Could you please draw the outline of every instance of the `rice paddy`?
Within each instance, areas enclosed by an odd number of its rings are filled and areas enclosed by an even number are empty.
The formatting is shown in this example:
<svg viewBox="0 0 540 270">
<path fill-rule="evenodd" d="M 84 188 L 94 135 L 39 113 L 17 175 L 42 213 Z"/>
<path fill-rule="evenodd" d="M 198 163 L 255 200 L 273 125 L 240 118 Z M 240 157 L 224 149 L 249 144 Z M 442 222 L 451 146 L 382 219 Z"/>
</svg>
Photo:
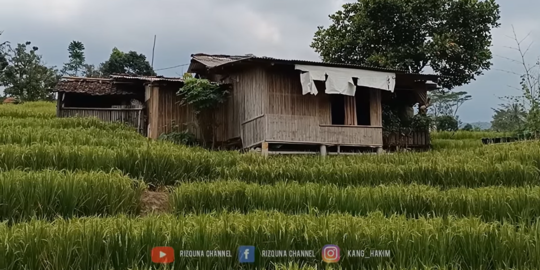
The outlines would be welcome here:
<svg viewBox="0 0 540 270">
<path fill-rule="evenodd" d="M 325 159 L 309 156 L 263 158 L 255 154 L 242 154 L 230 151 L 215 152 L 146 139 L 127 126 L 83 118 L 55 119 L 55 105 L 47 102 L 0 106 L 0 219 L 0 269 L 284 269 L 432 269 L 540 269 L 540 143 L 533 141 L 483 145 L 481 137 L 503 137 L 508 134 L 478 132 L 432 133 L 433 150 L 429 152 L 330 157 Z M 152 263 L 150 252 L 154 246 L 172 246 L 178 255 L 181 250 L 228 250 L 231 256 L 198 258 L 177 256 L 173 264 L 163 266 Z M 262 250 L 312 250 L 314 256 L 271 258 L 263 257 Z M 322 261 L 321 250 L 327 244 L 339 245 L 341 257 L 338 263 L 328 264 Z M 255 264 L 239 264 L 237 250 L 242 245 L 256 246 Z M 360 249 L 369 254 L 371 250 L 388 251 L 390 256 L 354 257 Z M 157 194 L 166 200 L 158 202 L 147 194 Z"/>
</svg>

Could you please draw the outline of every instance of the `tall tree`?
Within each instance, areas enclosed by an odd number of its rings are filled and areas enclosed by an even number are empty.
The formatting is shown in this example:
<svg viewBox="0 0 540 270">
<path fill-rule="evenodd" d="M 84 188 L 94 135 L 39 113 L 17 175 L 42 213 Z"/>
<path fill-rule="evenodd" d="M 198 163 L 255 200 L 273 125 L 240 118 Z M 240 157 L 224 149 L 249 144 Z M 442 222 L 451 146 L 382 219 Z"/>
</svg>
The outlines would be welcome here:
<svg viewBox="0 0 540 270">
<path fill-rule="evenodd" d="M 6 49 L 9 43 L 6 41 L 2 42 L 0 42 L 0 77 L 2 77 L 3 71 L 7 66 L 8 64 L 6 56 Z M 1 30 L 0 32 L 0 36 L 1 36 L 3 32 Z"/>
<path fill-rule="evenodd" d="M 526 127 L 527 123 L 527 113 L 521 104 L 517 103 L 511 103 L 507 104 L 502 104 L 499 108 L 493 109 L 495 113 L 492 117 L 491 125 L 493 130 L 500 131 L 517 131 L 521 130 Z"/>
<path fill-rule="evenodd" d="M 62 69 L 62 75 L 77 76 L 84 71 L 85 63 L 86 59 L 84 53 L 85 48 L 83 43 L 79 41 L 72 41 L 68 47 L 69 58 L 69 62 L 65 63 Z"/>
<path fill-rule="evenodd" d="M 459 109 L 464 103 L 473 97 L 464 91 L 456 92 L 449 92 L 441 90 L 436 90 L 429 93 L 430 103 L 430 114 L 436 117 L 443 116 L 449 116 L 456 117 Z"/>
<path fill-rule="evenodd" d="M 125 53 L 121 51 L 116 48 L 114 48 L 110 56 L 109 60 L 103 63 L 100 69 L 102 75 L 107 76 L 117 73 L 121 74 L 138 75 L 151 76 L 156 74 L 148 61 L 147 61 L 145 56 L 134 51 L 132 51 Z"/>
<path fill-rule="evenodd" d="M 50 90 L 57 82 L 59 78 L 59 74 L 56 69 L 45 66 L 42 60 L 42 56 L 36 53 L 38 49 L 36 46 L 30 47 L 31 42 L 27 42 L 23 44 L 19 44 L 14 49 L 9 47 L 6 58 L 8 63 L 3 75 L 0 79 L 0 84 L 6 87 L 4 91 L 7 96 L 14 97 L 22 101 L 28 101 L 45 100 L 53 98 Z"/>
<path fill-rule="evenodd" d="M 437 74 L 449 76 L 441 78 L 440 85 L 448 90 L 469 82 L 490 68 L 492 55 L 490 48 L 492 42 L 491 29 L 499 26 L 498 21 L 500 17 L 499 5 L 493 0 L 359 0 L 356 3 L 343 4 L 343 9 L 330 16 L 332 24 L 326 28 L 320 26 L 316 32 L 311 46 L 325 61 L 396 68 L 419 72 L 429 65 Z"/>
</svg>

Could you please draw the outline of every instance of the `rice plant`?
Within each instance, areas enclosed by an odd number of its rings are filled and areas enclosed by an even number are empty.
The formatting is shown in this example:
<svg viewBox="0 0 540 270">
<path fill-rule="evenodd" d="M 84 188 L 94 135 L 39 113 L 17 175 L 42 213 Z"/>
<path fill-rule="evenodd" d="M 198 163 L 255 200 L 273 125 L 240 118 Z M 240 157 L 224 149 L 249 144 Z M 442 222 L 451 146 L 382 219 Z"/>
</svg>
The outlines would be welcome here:
<svg viewBox="0 0 540 270">
<path fill-rule="evenodd" d="M 375 269 L 382 266 L 408 269 L 430 267 L 469 269 L 533 268 L 540 265 L 540 223 L 526 224 L 515 224 L 485 223 L 473 218 L 457 219 L 425 218 L 411 219 L 401 216 L 385 217 L 376 213 L 363 218 L 337 214 L 321 217 L 310 215 L 290 215 L 274 212 L 255 212 L 248 214 L 227 213 L 216 215 L 154 216 L 138 219 L 125 217 L 58 220 L 52 222 L 36 221 L 16 224 L 12 226 L 0 225 L 0 269 L 123 269 L 153 266 L 149 256 L 151 248 L 157 246 L 172 246 L 178 255 L 180 250 L 230 250 L 232 257 L 196 258 L 176 257 L 171 269 L 220 269 L 241 268 L 237 258 L 237 248 L 242 245 L 252 245 L 256 247 L 256 261 L 253 267 L 269 267 L 274 264 L 285 264 L 294 263 L 322 267 L 321 250 L 324 245 L 333 244 L 341 247 L 341 259 L 337 265 L 347 269 Z M 261 250 L 313 250 L 315 257 L 295 258 L 261 258 Z M 365 250 L 371 259 L 349 256 L 349 250 Z M 371 250 L 389 250 L 389 257 L 372 257 Z"/>
<path fill-rule="evenodd" d="M 274 210 L 291 214 L 310 213 L 314 214 L 347 213 L 354 215 L 367 215 L 372 212 L 380 211 L 387 216 L 401 214 L 411 218 L 416 218 L 424 216 L 446 217 L 450 216 L 469 217 L 478 217 L 485 221 L 497 221 L 528 222 L 536 220 L 540 215 L 540 187 L 521 187 L 517 188 L 499 187 L 489 187 L 473 189 L 465 188 L 457 188 L 445 190 L 436 187 L 420 185 L 398 185 L 367 187 L 351 187 L 341 188 L 335 185 L 286 183 L 282 182 L 271 185 L 250 184 L 240 181 L 220 181 L 216 182 L 186 183 L 175 188 L 171 195 L 171 202 L 177 214 L 194 213 L 210 213 L 214 211 L 238 211 L 245 213 L 257 210 Z"/>
<path fill-rule="evenodd" d="M 90 172 L 86 173 L 82 172 L 78 173 L 53 171 L 24 172 L 20 171 L 0 172 L 0 220 L 15 222 L 26 220 L 34 217 L 46 219 L 51 219 L 59 216 L 68 217 L 98 215 L 102 216 L 120 214 L 138 214 L 140 195 L 145 187 L 140 182 L 136 182 L 118 173 Z"/>
<path fill-rule="evenodd" d="M 55 103 L 51 102 L 39 101 L 41 102 L 27 102 L 20 104 L 0 104 L 0 117 L 4 117 L 7 116 L 20 118 L 35 117 L 45 119 L 51 119 L 56 117 L 56 109 Z"/>
</svg>

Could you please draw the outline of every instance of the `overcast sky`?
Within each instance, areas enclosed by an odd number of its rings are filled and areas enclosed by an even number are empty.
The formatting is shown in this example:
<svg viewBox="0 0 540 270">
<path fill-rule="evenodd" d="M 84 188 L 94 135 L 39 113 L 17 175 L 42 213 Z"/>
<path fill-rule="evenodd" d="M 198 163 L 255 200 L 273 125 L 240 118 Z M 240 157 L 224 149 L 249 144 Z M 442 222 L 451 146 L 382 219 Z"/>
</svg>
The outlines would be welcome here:
<svg viewBox="0 0 540 270">
<path fill-rule="evenodd" d="M 47 64 L 60 66 L 67 61 L 67 47 L 71 40 L 81 40 L 86 46 L 87 61 L 96 65 L 108 58 L 113 47 L 117 47 L 123 51 L 135 50 L 146 55 L 150 59 L 152 51 L 153 36 L 157 34 L 157 41 L 154 64 L 158 74 L 168 76 L 179 76 L 186 68 L 160 69 L 188 63 L 192 53 L 249 54 L 285 58 L 318 60 L 318 56 L 309 46 L 317 26 L 330 24 L 328 15 L 338 10 L 346 0 L 203 0 L 197 1 L 173 0 L 0 0 L 0 31 L 4 31 L 0 41 L 8 40 L 14 43 L 30 41 L 38 47 Z M 500 103 L 499 96 L 519 93 L 513 87 L 519 86 L 519 77 L 511 72 L 522 72 L 520 65 L 509 60 L 519 58 L 519 54 L 506 47 L 515 45 L 511 38 L 513 25 L 521 39 L 530 33 L 529 41 L 536 41 L 529 54 L 531 62 L 540 54 L 540 19 L 538 15 L 540 0 L 499 0 L 502 15 L 500 28 L 494 30 L 494 66 L 476 81 L 457 90 L 468 91 L 474 97 L 460 109 L 460 119 L 465 122 L 490 121 L 493 107 Z"/>
</svg>

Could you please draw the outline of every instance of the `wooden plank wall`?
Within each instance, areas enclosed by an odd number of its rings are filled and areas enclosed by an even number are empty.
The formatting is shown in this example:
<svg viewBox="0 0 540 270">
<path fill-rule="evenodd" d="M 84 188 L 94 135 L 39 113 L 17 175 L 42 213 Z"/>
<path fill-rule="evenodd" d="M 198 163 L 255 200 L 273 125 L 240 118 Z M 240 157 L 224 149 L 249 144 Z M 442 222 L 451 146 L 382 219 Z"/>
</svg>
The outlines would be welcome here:
<svg viewBox="0 0 540 270">
<path fill-rule="evenodd" d="M 175 131 L 180 131 L 187 130 L 195 134 L 200 139 L 200 133 L 197 127 L 196 115 L 195 114 L 190 106 L 181 106 L 180 104 L 181 98 L 175 95 L 179 88 L 166 85 L 160 85 L 158 90 L 159 94 L 158 98 L 159 100 L 159 106 L 157 111 L 158 119 L 158 136 L 164 133 L 169 133 Z"/>
<path fill-rule="evenodd" d="M 267 125 L 266 140 L 272 142 L 294 142 L 311 144 L 345 145 L 368 146 L 382 146 L 382 128 L 378 127 L 352 126 L 320 126 L 318 122 L 314 121 L 314 117 L 304 116 L 299 116 L 277 115 L 273 114 L 271 115 L 266 115 L 267 121 Z"/>
<path fill-rule="evenodd" d="M 316 143 L 371 146 L 382 146 L 382 117 L 380 101 L 380 90 L 360 88 L 356 91 L 372 91 L 376 93 L 370 95 L 372 111 L 371 116 L 372 125 L 378 128 L 356 126 L 352 127 L 346 127 L 340 126 L 328 127 L 323 125 L 331 125 L 331 108 L 330 95 L 324 93 L 324 82 L 316 82 L 319 95 L 303 95 L 298 72 L 293 70 L 288 72 L 271 68 L 268 72 L 269 97 L 266 114 L 267 120 L 266 141 L 284 141 L 310 143 Z M 348 98 L 349 115 L 346 120 L 352 124 L 357 122 L 355 108 L 351 102 L 355 98 Z"/>
<path fill-rule="evenodd" d="M 143 108 L 137 109 L 113 108 L 102 108 L 98 109 L 92 108 L 63 108 L 59 110 L 59 117 L 94 117 L 107 122 L 119 122 L 124 123 L 137 129 L 140 134 L 146 135 L 146 128 L 144 125 L 144 113 Z"/>
<path fill-rule="evenodd" d="M 232 84 L 233 88 L 231 95 L 226 106 L 226 110 L 228 114 L 227 121 L 230 125 L 227 129 L 227 134 L 229 139 L 236 138 L 242 138 L 244 147 L 248 147 L 246 143 L 257 142 L 261 142 L 264 137 L 264 126 L 261 117 L 264 116 L 268 102 L 268 93 L 267 74 L 263 68 L 256 68 L 236 73 L 230 75 L 228 82 Z"/>
</svg>

